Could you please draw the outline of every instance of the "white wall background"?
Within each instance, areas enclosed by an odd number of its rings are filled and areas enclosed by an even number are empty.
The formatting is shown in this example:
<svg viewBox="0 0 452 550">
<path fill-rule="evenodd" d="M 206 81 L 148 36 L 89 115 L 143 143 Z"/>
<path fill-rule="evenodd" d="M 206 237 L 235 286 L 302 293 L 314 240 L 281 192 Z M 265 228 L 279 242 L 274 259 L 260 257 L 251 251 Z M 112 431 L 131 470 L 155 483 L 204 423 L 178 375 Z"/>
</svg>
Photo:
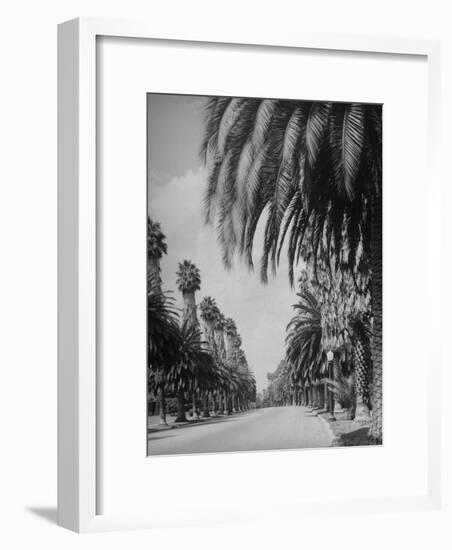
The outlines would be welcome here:
<svg viewBox="0 0 452 550">
<path fill-rule="evenodd" d="M 259 25 L 262 29 L 276 27 L 325 32 L 441 38 L 445 41 L 444 129 L 452 124 L 451 110 L 447 102 L 452 100 L 452 19 L 447 0 L 340 0 L 303 1 L 199 0 L 165 2 L 152 0 L 108 0 L 18 1 L 2 5 L 0 38 L 0 141 L 0 420 L 0 545 L 4 548 L 96 548 L 100 545 L 112 548 L 176 548 L 193 549 L 292 548 L 379 549 L 384 545 L 392 547 L 443 549 L 452 547 L 450 498 L 452 494 L 449 470 L 445 471 L 446 507 L 442 513 L 341 517 L 325 526 L 321 518 L 303 521 L 240 526 L 182 529 L 170 531 L 116 533 L 79 536 L 55 527 L 56 484 L 56 23 L 81 15 L 90 16 L 157 19 L 174 32 L 189 25 L 217 27 Z M 451 427 L 444 426 L 445 442 L 444 458 L 451 463 Z M 451 377 L 447 370 L 442 387 L 450 393 Z M 407 395 L 403 405 L 408 422 L 411 404 Z M 445 146 L 452 151 L 450 132 L 444 131 Z M 444 213 L 452 206 L 450 190 L 444 202 Z M 438 337 L 438 344 L 448 351 L 448 339 Z M 445 282 L 452 280 L 450 267 L 443 277 Z M 451 224 L 446 220 L 444 230 L 451 234 Z"/>
</svg>

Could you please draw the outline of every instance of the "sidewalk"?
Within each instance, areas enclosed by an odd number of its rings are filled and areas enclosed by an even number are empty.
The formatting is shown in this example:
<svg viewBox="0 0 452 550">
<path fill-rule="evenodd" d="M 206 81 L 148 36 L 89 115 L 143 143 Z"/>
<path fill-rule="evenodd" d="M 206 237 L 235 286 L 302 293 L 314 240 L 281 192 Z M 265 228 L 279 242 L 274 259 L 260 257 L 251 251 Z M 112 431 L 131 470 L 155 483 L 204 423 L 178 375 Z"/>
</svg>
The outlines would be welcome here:
<svg viewBox="0 0 452 550">
<path fill-rule="evenodd" d="M 370 422 L 361 422 L 359 423 L 349 419 L 349 415 L 347 411 L 334 413 L 336 420 L 331 420 L 329 413 L 319 410 L 318 416 L 327 426 L 333 438 L 332 446 L 363 446 L 372 445 L 368 435 L 370 424 Z"/>
</svg>

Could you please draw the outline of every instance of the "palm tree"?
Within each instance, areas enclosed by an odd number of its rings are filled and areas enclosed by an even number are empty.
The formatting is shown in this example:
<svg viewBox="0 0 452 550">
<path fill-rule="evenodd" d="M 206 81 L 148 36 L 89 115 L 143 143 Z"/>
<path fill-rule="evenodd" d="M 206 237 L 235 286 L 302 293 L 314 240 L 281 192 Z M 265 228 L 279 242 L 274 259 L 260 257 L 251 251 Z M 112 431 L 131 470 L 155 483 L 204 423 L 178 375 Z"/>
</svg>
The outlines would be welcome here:
<svg viewBox="0 0 452 550">
<path fill-rule="evenodd" d="M 215 349 L 214 326 L 214 322 L 217 315 L 219 311 L 218 307 L 214 298 L 207 296 L 202 299 L 199 307 L 201 319 L 203 320 L 205 337 L 211 351 L 213 353 Z"/>
<path fill-rule="evenodd" d="M 215 359 L 217 364 L 221 365 L 223 369 L 226 369 L 226 374 L 228 371 L 226 361 L 226 355 L 224 333 L 225 317 L 218 308 L 215 316 L 214 325 L 215 353 L 216 351 Z M 219 413 L 221 414 L 228 409 L 228 405 L 227 394 L 229 390 L 229 386 L 227 384 L 227 380 L 224 380 L 223 391 L 219 398 Z"/>
<path fill-rule="evenodd" d="M 214 323 L 219 311 L 218 307 L 215 301 L 212 297 L 207 296 L 203 298 L 200 304 L 201 319 L 202 319 L 204 326 L 204 333 L 208 348 L 212 356 L 215 357 L 216 353 L 214 330 Z M 208 404 L 208 393 L 205 391 L 203 403 L 203 416 L 210 416 Z M 216 409 L 215 396 L 215 388 L 212 388 L 213 412 L 215 413 Z"/>
<path fill-rule="evenodd" d="M 174 305 L 174 299 L 164 292 L 152 293 L 148 298 L 148 310 L 147 314 L 148 330 L 149 350 L 148 359 L 151 364 L 160 364 L 165 365 L 170 364 L 174 356 L 173 350 L 179 345 L 180 335 L 178 324 L 179 317 L 178 312 Z"/>
<path fill-rule="evenodd" d="M 167 249 L 166 238 L 162 231 L 159 223 L 152 220 L 148 216 L 147 231 L 147 263 L 148 285 L 148 292 L 161 290 L 160 263 L 163 254 L 167 254 Z"/>
<path fill-rule="evenodd" d="M 178 313 L 174 306 L 174 301 L 168 294 L 155 290 L 148 295 L 147 325 L 148 329 L 148 342 L 149 390 L 155 393 L 160 393 L 161 400 L 160 414 L 163 422 L 166 423 L 166 407 L 165 400 L 166 378 L 167 373 L 173 364 L 177 355 L 177 350 L 180 345 L 180 333 L 178 325 Z"/>
<path fill-rule="evenodd" d="M 199 324 L 196 305 L 195 292 L 200 289 L 201 280 L 199 269 L 189 260 L 185 260 L 179 264 L 176 283 L 179 289 L 182 293 L 184 304 L 182 322 L 193 328 L 198 328 Z M 193 387 L 193 417 L 195 416 L 196 408 L 196 389 Z"/>
<path fill-rule="evenodd" d="M 176 273 L 177 279 L 176 283 L 180 292 L 182 292 L 184 304 L 183 317 L 183 321 L 187 320 L 192 325 L 198 325 L 196 307 L 195 292 L 200 289 L 201 279 L 199 270 L 190 260 L 185 260 L 179 264 L 178 272 Z"/>
<path fill-rule="evenodd" d="M 374 405 L 371 434 L 376 442 L 382 442 L 382 138 L 381 105 L 376 105 L 218 97 L 207 102 L 205 130 L 201 153 L 208 170 L 208 181 L 205 194 L 206 221 L 215 222 L 225 265 L 230 268 L 235 250 L 253 267 L 253 243 L 259 219 L 266 220 L 261 265 L 261 279 L 267 281 L 269 264 L 276 271 L 283 245 L 287 245 L 290 279 L 293 284 L 293 270 L 307 245 L 312 249 L 315 263 L 322 248 L 328 260 L 335 255 L 338 267 L 353 272 L 367 268 L 372 273 L 371 284 L 373 325 L 371 345 L 374 381 Z M 341 257 L 345 247 L 348 253 L 345 260 Z"/>
<path fill-rule="evenodd" d="M 312 385 L 321 378 L 327 364 L 325 351 L 322 346 L 322 328 L 320 307 L 317 299 L 308 289 L 298 293 L 299 302 L 292 307 L 296 313 L 287 327 L 286 348 L 286 360 L 292 369 L 294 383 L 299 384 L 303 387 L 307 387 L 308 395 L 308 401 L 312 406 Z"/>
<path fill-rule="evenodd" d="M 237 371 L 236 355 L 235 340 L 237 332 L 236 324 L 232 318 L 225 318 L 223 328 L 224 333 L 225 347 L 226 363 L 231 373 Z M 228 399 L 228 414 L 232 413 L 235 410 L 237 410 L 237 405 L 233 403 L 236 399 L 237 388 L 231 391 L 231 394 Z"/>
<path fill-rule="evenodd" d="M 149 311 L 155 311 L 156 308 L 164 309 L 165 305 L 165 296 L 162 292 L 160 270 L 160 261 L 163 255 L 167 253 L 167 249 L 166 238 L 162 231 L 159 223 L 152 220 L 148 216 L 147 225 L 147 276 L 148 298 L 148 339 L 151 347 L 153 345 L 150 332 L 151 330 L 156 337 L 156 333 L 152 326 L 153 318 L 149 319 Z M 148 364 L 152 365 L 154 391 L 159 392 L 160 396 L 160 414 L 163 422 L 166 423 L 165 381 L 165 370 L 168 365 L 163 364 L 153 361 L 149 358 Z M 169 335 L 173 334 L 170 330 Z M 160 371 L 156 372 L 158 367 Z M 173 320 L 169 319 L 170 323 Z"/>
<path fill-rule="evenodd" d="M 173 390 L 177 395 L 178 401 L 178 412 L 175 422 L 183 422 L 187 421 L 185 414 L 185 392 L 194 391 L 203 384 L 213 383 L 215 376 L 215 370 L 212 356 L 205 348 L 199 328 L 187 319 L 182 322 L 180 330 L 180 338 L 179 345 L 177 349 L 177 357 L 172 366 L 168 374 L 168 381 L 171 385 Z"/>
<path fill-rule="evenodd" d="M 226 396 L 230 389 L 231 375 L 230 370 L 227 365 L 225 361 L 218 358 L 218 352 L 214 357 L 217 379 L 214 390 L 218 398 L 218 414 L 223 414 L 226 409 L 227 411 L 227 404 L 225 407 Z"/>
<path fill-rule="evenodd" d="M 234 361 L 234 355 L 236 351 L 236 346 L 237 328 L 235 323 L 232 318 L 226 318 L 224 322 L 224 330 L 226 349 L 226 360 L 232 362 Z"/>
<path fill-rule="evenodd" d="M 353 372 L 347 376 L 341 373 L 339 377 L 335 379 L 329 379 L 328 382 L 329 390 L 334 394 L 336 401 L 341 402 L 346 410 L 349 410 L 349 418 L 351 419 L 356 418 L 356 384 L 354 380 L 355 376 Z"/>
<path fill-rule="evenodd" d="M 239 411 L 243 408 L 248 406 L 249 401 L 255 400 L 256 390 L 255 378 L 249 367 L 245 353 L 241 347 L 242 340 L 238 332 L 235 321 L 231 318 L 227 318 L 224 322 L 224 330 L 226 349 L 225 348 L 226 358 L 226 363 L 233 380 L 231 385 L 232 391 L 232 402 L 230 401 L 229 409 Z"/>
</svg>

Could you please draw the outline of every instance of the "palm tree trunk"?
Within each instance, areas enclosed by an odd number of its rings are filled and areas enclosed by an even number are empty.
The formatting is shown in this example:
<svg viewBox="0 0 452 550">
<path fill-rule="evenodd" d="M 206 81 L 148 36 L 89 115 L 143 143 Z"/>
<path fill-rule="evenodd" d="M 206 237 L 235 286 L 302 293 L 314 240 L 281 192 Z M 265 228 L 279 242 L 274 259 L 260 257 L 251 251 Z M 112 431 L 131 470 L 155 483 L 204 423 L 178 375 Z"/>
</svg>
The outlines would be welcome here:
<svg viewBox="0 0 452 550">
<path fill-rule="evenodd" d="M 156 257 L 149 257 L 147 265 L 148 267 L 148 272 L 150 285 L 148 291 L 151 292 L 161 292 L 161 287 L 160 264 L 160 260 Z"/>
<path fill-rule="evenodd" d="M 196 393 L 197 392 L 193 391 L 192 398 L 192 405 L 193 417 L 193 421 L 195 418 L 195 414 L 197 418 L 198 416 L 196 406 Z"/>
<path fill-rule="evenodd" d="M 320 409 L 324 409 L 325 407 L 324 390 L 323 383 L 322 385 L 319 381 L 318 389 L 319 395 L 319 405 Z"/>
<path fill-rule="evenodd" d="M 355 418 L 353 419 L 357 422 L 366 422 L 370 420 L 370 414 L 368 404 L 368 385 L 369 371 L 368 356 L 366 357 L 364 346 L 359 337 L 356 337 L 354 346 L 355 366 L 355 381 L 356 403 Z"/>
<path fill-rule="evenodd" d="M 233 411 L 232 401 L 232 397 L 228 397 L 227 402 L 227 413 L 228 415 L 232 415 Z"/>
<path fill-rule="evenodd" d="M 333 377 L 335 382 L 338 382 L 340 378 L 341 369 L 340 360 L 340 354 L 339 350 L 334 352 L 333 361 Z M 334 412 L 336 413 L 343 412 L 343 409 L 344 410 L 336 396 L 334 398 Z"/>
<path fill-rule="evenodd" d="M 382 444 L 382 428 L 383 430 L 382 411 L 383 406 L 382 401 L 382 197 L 373 193 L 371 200 L 371 265 L 372 271 L 371 294 L 373 321 L 371 344 L 372 362 L 372 422 L 370 432 L 370 436 L 374 443 L 378 444 Z"/>
<path fill-rule="evenodd" d="M 165 393 L 164 388 L 162 382 L 162 386 L 160 390 L 160 414 L 162 422 L 162 423 L 167 424 L 166 415 L 166 410 Z"/>
<path fill-rule="evenodd" d="M 207 390 L 204 394 L 203 399 L 203 417 L 210 417 L 209 408 L 209 399 Z"/>
<path fill-rule="evenodd" d="M 334 392 L 330 389 L 328 389 L 328 385 L 327 385 L 328 407 L 329 416 L 329 420 L 333 421 L 337 420 L 336 419 L 334 415 L 335 403 L 335 397 Z M 328 378 L 332 380 L 333 378 L 333 366 L 332 361 L 329 361 L 328 368 Z"/>
<path fill-rule="evenodd" d="M 183 299 L 184 303 L 183 316 L 183 322 L 187 322 L 192 327 L 198 326 L 198 321 L 196 311 L 195 291 L 183 291 Z"/>
<path fill-rule="evenodd" d="M 185 413 L 185 398 L 184 391 L 183 389 L 179 389 L 177 396 L 177 403 L 178 407 L 177 412 L 176 422 L 187 422 L 187 419 Z"/>
</svg>

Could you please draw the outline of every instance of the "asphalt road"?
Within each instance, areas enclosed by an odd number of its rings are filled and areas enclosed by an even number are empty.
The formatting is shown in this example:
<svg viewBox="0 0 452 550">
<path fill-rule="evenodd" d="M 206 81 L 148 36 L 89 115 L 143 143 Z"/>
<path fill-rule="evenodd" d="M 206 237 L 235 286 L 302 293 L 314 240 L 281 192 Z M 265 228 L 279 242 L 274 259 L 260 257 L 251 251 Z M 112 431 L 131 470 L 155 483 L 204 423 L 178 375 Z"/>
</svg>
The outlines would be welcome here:
<svg viewBox="0 0 452 550">
<path fill-rule="evenodd" d="M 328 447 L 331 442 L 328 432 L 320 419 L 311 413 L 304 407 L 275 407 L 248 411 L 228 417 L 219 417 L 205 423 L 189 425 L 152 433 L 148 442 L 148 455 L 161 455 L 258 450 L 309 448 Z"/>
</svg>

